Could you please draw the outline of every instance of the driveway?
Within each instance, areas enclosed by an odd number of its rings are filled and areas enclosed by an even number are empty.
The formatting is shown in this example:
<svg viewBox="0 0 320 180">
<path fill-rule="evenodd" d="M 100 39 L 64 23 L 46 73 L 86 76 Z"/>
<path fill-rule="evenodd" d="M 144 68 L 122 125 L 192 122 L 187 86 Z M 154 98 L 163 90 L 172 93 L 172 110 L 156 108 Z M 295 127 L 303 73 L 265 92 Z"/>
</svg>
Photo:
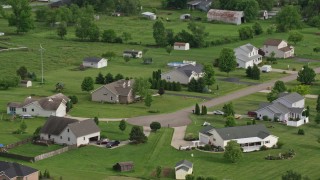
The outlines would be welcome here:
<svg viewBox="0 0 320 180">
<path fill-rule="evenodd" d="M 189 141 L 185 141 L 184 139 L 185 133 L 187 126 L 182 126 L 180 127 L 174 127 L 174 133 L 172 137 L 171 146 L 172 146 L 177 149 L 179 149 L 180 145 L 182 147 L 188 146 L 192 146 L 193 144 L 193 143 Z"/>
</svg>

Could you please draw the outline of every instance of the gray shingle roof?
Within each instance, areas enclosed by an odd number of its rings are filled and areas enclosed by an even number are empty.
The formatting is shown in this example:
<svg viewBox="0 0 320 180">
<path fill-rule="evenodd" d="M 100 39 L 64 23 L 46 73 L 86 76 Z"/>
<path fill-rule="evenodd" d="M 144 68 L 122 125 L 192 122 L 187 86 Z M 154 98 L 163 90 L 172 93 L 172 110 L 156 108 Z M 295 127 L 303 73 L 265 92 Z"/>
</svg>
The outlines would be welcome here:
<svg viewBox="0 0 320 180">
<path fill-rule="evenodd" d="M 203 70 L 203 66 L 200 64 L 196 64 L 195 66 L 191 64 L 187 65 L 181 67 L 178 67 L 176 70 L 181 72 L 187 76 L 189 77 L 191 76 L 193 71 L 197 73 L 201 73 Z"/>
<path fill-rule="evenodd" d="M 246 62 L 259 58 L 263 57 L 261 55 L 257 54 L 253 56 L 249 57 L 249 53 L 250 53 L 254 50 L 252 49 L 257 49 L 257 50 L 259 49 L 255 47 L 251 44 L 250 43 L 246 44 L 234 49 L 237 59 L 241 60 L 242 61 Z"/>
<path fill-rule="evenodd" d="M 265 45 L 273 46 L 277 46 L 284 40 L 279 39 L 267 39 L 264 44 Z"/>
<path fill-rule="evenodd" d="M 182 161 L 177 162 L 175 167 L 177 167 L 182 165 L 188 167 L 188 168 L 192 168 L 193 166 L 193 165 L 190 161 L 184 160 L 180 160 Z"/>
<path fill-rule="evenodd" d="M 18 177 L 23 177 L 29 175 L 38 171 L 39 170 L 26 166 L 13 162 L 14 163 L 8 162 L 0 161 L 0 175 L 1 173 L 1 172 L 5 175 L 11 179 L 11 178 Z"/>
<path fill-rule="evenodd" d="M 214 127 L 209 125 L 207 126 L 206 126 L 200 130 L 200 133 L 205 134 L 211 136 L 209 135 L 213 135 L 210 133 L 210 130 L 214 129 Z"/>
<path fill-rule="evenodd" d="M 122 79 L 117 81 L 107 84 L 103 86 L 108 89 L 112 92 L 118 95 L 124 96 L 128 96 L 130 92 L 132 89 L 134 82 L 134 80 L 133 79 L 129 80 L 126 80 Z M 127 85 L 130 84 L 129 86 Z"/>
<path fill-rule="evenodd" d="M 233 127 L 228 127 L 219 129 L 215 129 L 218 134 L 220 135 L 223 140 L 239 139 L 243 138 L 258 137 L 262 139 L 270 135 L 270 134 L 265 125 L 260 124 L 258 125 L 239 126 Z"/>
<path fill-rule="evenodd" d="M 104 58 L 94 57 L 88 57 L 84 59 L 83 62 L 97 63 Z"/>
<path fill-rule="evenodd" d="M 76 137 L 81 137 L 86 135 L 95 133 L 100 132 L 100 129 L 93 120 L 89 119 L 87 120 L 79 121 L 74 123 L 68 124 L 68 126 L 73 133 L 74 133 Z"/>
<path fill-rule="evenodd" d="M 299 94 L 295 92 L 291 93 L 281 93 L 279 94 L 279 98 L 283 99 L 291 103 L 294 103 L 304 99 L 304 97 Z"/>
</svg>

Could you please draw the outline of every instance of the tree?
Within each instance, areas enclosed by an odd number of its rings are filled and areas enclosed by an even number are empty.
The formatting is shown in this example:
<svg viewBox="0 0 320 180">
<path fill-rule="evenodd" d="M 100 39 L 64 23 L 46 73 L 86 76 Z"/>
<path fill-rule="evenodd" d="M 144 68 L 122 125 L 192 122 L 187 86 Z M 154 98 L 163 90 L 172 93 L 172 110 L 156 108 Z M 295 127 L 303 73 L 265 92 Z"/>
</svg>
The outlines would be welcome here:
<svg viewBox="0 0 320 180">
<path fill-rule="evenodd" d="M 313 52 L 318 53 L 320 52 L 320 47 L 315 47 L 314 49 L 313 47 Z"/>
<path fill-rule="evenodd" d="M 287 89 L 283 81 L 276 81 L 274 85 L 273 89 L 280 93 L 283 92 L 285 92 Z"/>
<path fill-rule="evenodd" d="M 122 132 L 125 131 L 127 124 L 126 126 L 126 121 L 123 119 L 122 119 L 119 124 L 119 128 Z"/>
<path fill-rule="evenodd" d="M 17 34 L 18 34 L 21 32 L 27 32 L 32 29 L 34 28 L 34 21 L 32 18 L 32 9 L 30 5 L 28 0 L 8 0 L 8 2 L 7 3 L 12 6 L 12 12 L 13 12 L 8 18 L 9 26 L 15 26 Z"/>
<path fill-rule="evenodd" d="M 65 88 L 65 87 L 64 83 L 60 82 L 56 83 L 55 87 L 55 91 L 60 92 L 62 92 Z"/>
<path fill-rule="evenodd" d="M 199 103 L 196 103 L 195 108 L 195 113 L 196 115 L 200 115 L 201 114 L 199 105 L 197 104 Z"/>
<path fill-rule="evenodd" d="M 42 126 L 38 126 L 40 127 L 37 127 L 33 134 L 33 136 L 34 138 L 39 137 L 41 129 L 42 129 Z"/>
<path fill-rule="evenodd" d="M 150 108 L 153 100 L 151 95 L 149 92 L 146 96 L 144 102 L 146 107 L 147 106 L 149 108 Z"/>
<path fill-rule="evenodd" d="M 94 82 L 92 78 L 90 77 L 85 77 L 81 85 L 81 87 L 82 91 L 86 91 L 88 92 L 94 89 Z"/>
<path fill-rule="evenodd" d="M 211 88 L 209 87 L 215 83 L 215 73 L 213 67 L 210 65 L 205 65 L 203 70 L 204 72 L 204 78 L 203 76 L 206 85 L 208 86 L 208 89 Z"/>
<path fill-rule="evenodd" d="M 99 125 L 99 118 L 98 117 L 94 117 L 94 122 L 97 124 L 95 125 Z"/>
<path fill-rule="evenodd" d="M 108 84 L 114 82 L 114 79 L 112 74 L 110 73 L 108 73 L 105 77 L 105 84 Z"/>
<path fill-rule="evenodd" d="M 301 28 L 302 25 L 301 20 L 302 19 L 298 9 L 294 6 L 292 5 L 287 6 L 283 7 L 277 15 L 276 18 L 276 26 L 278 31 L 281 32 L 286 32 L 290 30 L 297 29 Z"/>
<path fill-rule="evenodd" d="M 155 132 L 161 128 L 161 124 L 158 122 L 152 122 L 150 125 L 151 130 Z"/>
<path fill-rule="evenodd" d="M 2 76 L 4 77 L 0 77 L 0 89 L 6 90 L 10 87 L 15 87 L 19 85 L 21 78 L 18 76 Z"/>
<path fill-rule="evenodd" d="M 320 124 L 320 113 L 317 113 L 315 117 L 315 122 L 318 124 Z M 319 139 L 320 139 L 320 138 L 319 137 Z M 319 141 L 319 143 L 320 143 L 320 142 Z"/>
<path fill-rule="evenodd" d="M 247 26 L 243 27 L 242 27 L 238 30 L 239 36 L 239 38 L 242 40 L 252 39 L 253 37 L 253 29 L 251 27 Z"/>
<path fill-rule="evenodd" d="M 267 61 L 274 63 L 276 62 L 275 54 L 276 53 L 272 51 L 270 55 L 270 57 L 267 57 Z"/>
<path fill-rule="evenodd" d="M 77 104 L 78 103 L 78 99 L 77 96 L 73 95 L 71 96 L 69 96 L 69 98 L 73 104 Z"/>
<path fill-rule="evenodd" d="M 151 86 L 150 82 L 146 79 L 139 77 L 141 78 L 135 78 L 134 80 L 133 89 L 134 95 L 138 95 L 142 98 L 145 98 L 149 92 L 149 89 Z"/>
<path fill-rule="evenodd" d="M 66 111 L 69 112 L 73 107 L 73 105 L 71 101 L 68 101 L 66 104 Z"/>
<path fill-rule="evenodd" d="M 316 107 L 316 110 L 319 114 L 320 112 L 320 95 L 318 95 Z"/>
<path fill-rule="evenodd" d="M 306 85 L 298 85 L 291 89 L 292 92 L 296 92 L 303 96 L 310 93 L 310 86 Z"/>
<path fill-rule="evenodd" d="M 130 61 L 130 57 L 128 56 L 124 56 L 123 58 L 126 63 L 128 63 Z"/>
<path fill-rule="evenodd" d="M 67 27 L 65 22 L 62 22 L 58 25 L 57 30 L 57 34 L 62 40 L 64 38 L 67 33 Z"/>
<path fill-rule="evenodd" d="M 162 2 L 162 7 L 170 9 L 185 9 L 187 6 L 187 0 L 165 0 L 163 1 Z"/>
<path fill-rule="evenodd" d="M 25 133 L 27 128 L 27 126 L 24 120 L 23 120 L 20 125 L 20 129 L 22 133 Z"/>
<path fill-rule="evenodd" d="M 236 141 L 232 140 L 228 142 L 226 148 L 225 146 L 224 158 L 229 161 L 233 163 L 237 162 L 238 161 L 243 157 L 243 153 L 240 146 Z"/>
<path fill-rule="evenodd" d="M 27 75 L 28 77 L 28 72 L 26 67 L 25 66 L 21 66 L 16 72 L 18 76 L 20 76 L 22 80 L 26 79 Z"/>
<path fill-rule="evenodd" d="M 110 43 L 115 43 L 115 41 L 117 37 L 117 36 L 116 32 L 112 29 L 107 29 L 109 30 L 104 30 L 102 34 L 102 41 Z"/>
<path fill-rule="evenodd" d="M 244 11 L 245 17 L 246 17 L 246 21 L 249 22 L 257 18 L 259 11 L 259 5 L 256 0 L 241 0 L 243 1 L 239 1 L 236 6 L 236 10 L 243 11 Z"/>
<path fill-rule="evenodd" d="M 93 22 L 90 28 L 89 27 L 89 32 L 88 36 L 90 41 L 95 42 L 95 41 L 99 41 L 100 33 L 99 27 L 95 24 Z"/>
<path fill-rule="evenodd" d="M 91 18 L 87 17 L 83 17 L 80 19 L 80 23 L 76 26 L 75 33 L 76 37 L 81 38 L 79 39 L 84 40 L 88 38 L 90 33 L 91 26 L 93 25 L 93 22 Z"/>
<path fill-rule="evenodd" d="M 252 67 L 250 66 L 248 66 L 246 70 L 246 76 L 250 78 L 251 76 L 252 78 Z"/>
<path fill-rule="evenodd" d="M 302 67 L 304 68 L 298 72 L 297 82 L 298 81 L 302 83 L 302 84 L 311 85 L 315 80 L 316 74 L 314 70 L 306 65 Z"/>
<path fill-rule="evenodd" d="M 124 77 L 122 74 L 118 73 L 114 78 L 114 81 L 117 81 L 125 78 Z"/>
<path fill-rule="evenodd" d="M 105 79 L 102 73 L 100 71 L 97 77 L 96 76 L 95 83 L 98 84 L 105 84 Z"/>
<path fill-rule="evenodd" d="M 298 173 L 291 170 L 288 171 L 284 174 L 282 176 L 282 180 L 302 180 L 302 175 Z"/>
<path fill-rule="evenodd" d="M 220 51 L 219 62 L 219 67 L 220 71 L 225 72 L 229 75 L 229 72 L 234 71 L 236 69 L 237 65 L 236 58 L 232 49 L 228 48 L 223 48 L 221 52 Z"/>
<path fill-rule="evenodd" d="M 235 118 L 233 116 L 229 116 L 226 118 L 226 122 L 225 127 L 232 127 L 236 126 Z"/>
<path fill-rule="evenodd" d="M 233 103 L 231 102 L 227 104 L 224 104 L 223 108 L 224 116 L 226 117 L 230 116 L 234 116 L 235 115 L 234 106 L 233 108 Z"/>
<path fill-rule="evenodd" d="M 190 174 L 187 174 L 185 177 L 186 180 L 194 180 L 195 179 L 194 175 Z"/>
<path fill-rule="evenodd" d="M 271 11 L 273 6 L 274 6 L 275 1 L 273 0 L 257 0 L 258 3 L 261 10 L 266 9 L 264 10 Z"/>
<path fill-rule="evenodd" d="M 173 52 L 173 47 L 170 45 L 168 45 L 168 47 L 167 45 L 165 49 L 168 54 L 171 55 L 172 50 Z"/>
<path fill-rule="evenodd" d="M 166 32 L 165 28 L 162 22 L 163 21 L 158 20 L 154 23 L 153 28 L 153 36 L 157 45 L 163 47 L 165 47 L 167 45 Z"/>
<path fill-rule="evenodd" d="M 256 64 L 255 63 L 252 69 L 251 76 L 252 79 L 259 80 L 260 78 L 260 70 Z"/>
<path fill-rule="evenodd" d="M 142 143 L 148 142 L 147 141 L 148 139 L 143 132 L 142 128 L 138 126 L 133 126 L 129 135 L 129 140 L 132 141 L 137 144 Z"/>
<path fill-rule="evenodd" d="M 130 40 L 132 40 L 132 38 L 131 34 L 132 33 L 124 32 L 122 34 L 122 36 L 121 36 L 125 43 L 126 43 Z"/>
<path fill-rule="evenodd" d="M 162 170 L 161 166 L 157 166 L 156 171 L 156 177 L 159 178 L 160 178 Z"/>
<path fill-rule="evenodd" d="M 253 26 L 252 27 L 253 30 L 255 35 L 259 35 L 263 33 L 263 30 L 261 25 L 259 24 L 261 23 L 255 22 Z"/>
<path fill-rule="evenodd" d="M 165 92 L 165 91 L 163 87 L 160 87 L 158 91 L 158 93 L 161 97 Z"/>
<path fill-rule="evenodd" d="M 288 41 L 291 42 L 293 42 L 296 46 L 297 42 L 298 42 L 302 41 L 304 36 L 302 36 L 304 35 L 296 31 L 291 31 L 289 34 Z"/>
<path fill-rule="evenodd" d="M 205 31 L 205 26 L 201 24 L 196 23 L 192 21 L 188 23 L 188 28 L 192 33 L 192 37 L 193 37 L 191 42 L 191 46 L 194 47 L 205 47 L 206 45 L 206 41 L 205 43 L 206 38 L 209 34 L 209 33 Z M 184 42 L 190 42 L 188 41 L 181 41 Z"/>
<path fill-rule="evenodd" d="M 270 103 L 271 102 L 277 99 L 278 97 L 279 92 L 277 90 L 273 89 L 272 89 L 270 93 L 267 94 L 267 99 Z"/>
<path fill-rule="evenodd" d="M 201 115 L 207 115 L 207 107 L 203 105 L 201 108 Z"/>
</svg>

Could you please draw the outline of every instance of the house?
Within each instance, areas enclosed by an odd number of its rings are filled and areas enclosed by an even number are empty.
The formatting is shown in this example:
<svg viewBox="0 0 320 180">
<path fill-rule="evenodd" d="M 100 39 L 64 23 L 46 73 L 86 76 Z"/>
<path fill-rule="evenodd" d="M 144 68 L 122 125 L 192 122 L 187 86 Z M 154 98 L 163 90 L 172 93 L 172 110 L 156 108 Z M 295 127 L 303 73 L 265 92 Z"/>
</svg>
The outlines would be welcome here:
<svg viewBox="0 0 320 180">
<path fill-rule="evenodd" d="M 241 68 L 245 68 L 245 69 L 250 66 L 252 67 L 255 63 L 257 65 L 262 62 L 262 56 L 258 54 L 258 48 L 249 43 L 234 49 L 234 50 L 238 67 Z"/>
<path fill-rule="evenodd" d="M 21 80 L 20 82 L 20 86 L 23 87 L 31 87 L 32 85 L 32 81 L 28 80 Z"/>
<path fill-rule="evenodd" d="M 193 170 L 193 163 L 190 162 L 186 160 L 183 160 L 176 163 L 175 169 L 175 173 L 176 179 L 182 179 L 182 180 L 186 179 L 186 175 L 191 174 L 192 174 Z"/>
<path fill-rule="evenodd" d="M 3 180 L 39 180 L 39 170 L 23 165 L 13 162 L 0 161 L 0 179 Z"/>
<path fill-rule="evenodd" d="M 158 19 L 157 18 L 156 14 L 155 14 L 151 12 L 145 12 L 141 13 L 142 16 L 148 19 L 154 20 Z"/>
<path fill-rule="evenodd" d="M 180 15 L 180 20 L 192 19 L 191 18 L 191 14 L 184 14 Z"/>
<path fill-rule="evenodd" d="M 62 6 L 68 6 L 72 4 L 72 1 L 70 0 L 59 0 L 54 2 L 53 2 L 49 4 L 49 7 L 52 8 L 58 8 Z"/>
<path fill-rule="evenodd" d="M 39 116 L 43 117 L 47 117 L 52 116 L 52 115 L 61 117 L 66 115 L 66 105 L 69 100 L 70 102 L 70 99 L 61 93 L 57 93 L 59 94 L 51 95 L 53 96 L 39 98 L 30 96 L 25 99 L 24 102 L 20 103 L 15 102 L 11 102 L 7 104 L 7 114 L 24 115 Z"/>
<path fill-rule="evenodd" d="M 226 10 L 214 9 L 210 9 L 207 14 L 207 17 L 208 21 L 219 21 L 223 22 L 228 23 L 239 25 L 245 22 L 244 16 L 244 12 L 242 11 L 234 11 Z"/>
<path fill-rule="evenodd" d="M 177 42 L 175 42 L 174 45 L 174 50 L 189 50 L 190 48 L 190 47 L 189 43 Z"/>
<path fill-rule="evenodd" d="M 268 19 L 269 15 L 268 16 L 268 11 L 266 10 L 260 10 L 259 13 L 259 18 L 263 20 L 264 20 Z"/>
<path fill-rule="evenodd" d="M 278 121 L 283 122 L 290 126 L 299 126 L 303 124 L 308 123 L 309 121 L 308 117 L 305 116 L 303 112 L 305 111 L 305 101 L 304 97 L 299 94 L 295 92 L 291 93 L 280 93 L 278 97 L 279 98 L 275 100 L 271 103 L 261 103 L 259 109 L 255 111 L 256 113 L 257 118 L 261 119 L 262 120 L 264 116 L 269 118 L 267 119 L 269 119 Z"/>
<path fill-rule="evenodd" d="M 134 96 L 132 87 L 134 82 L 134 80 L 126 80 L 122 79 L 102 86 L 92 92 L 91 91 L 91 95 L 92 101 L 101 102 L 115 103 L 126 104 L 130 103 L 134 101 Z"/>
<path fill-rule="evenodd" d="M 202 129 L 199 133 L 199 137 L 200 143 L 209 144 L 225 148 L 228 142 L 232 140 L 236 141 L 240 145 L 244 152 L 248 152 L 260 150 L 261 146 L 265 146 L 269 148 L 273 147 L 278 142 L 278 137 L 271 135 L 267 128 L 262 124 L 257 125 L 253 125 L 241 126 L 221 128 L 215 128 L 211 126 L 208 126 Z"/>
<path fill-rule="evenodd" d="M 92 141 L 96 141 L 100 139 L 100 129 L 92 119 L 85 120 L 79 121 L 75 119 L 54 116 L 50 116 L 46 122 L 43 126 L 40 131 L 40 140 L 49 140 L 54 142 L 54 143 L 63 145 L 63 144 L 80 146 L 88 144 Z"/>
<path fill-rule="evenodd" d="M 104 58 L 92 57 L 88 57 L 84 59 L 83 62 L 83 67 L 99 68 L 101 68 L 106 67 L 108 62 L 108 60 Z"/>
<path fill-rule="evenodd" d="M 207 12 L 209 10 L 212 3 L 212 0 L 191 0 L 193 1 L 189 1 L 187 4 L 188 8 L 191 10 L 197 9 L 203 11 Z"/>
<path fill-rule="evenodd" d="M 161 79 L 165 80 L 169 82 L 178 82 L 181 84 L 188 84 L 191 80 L 193 78 L 196 80 L 204 76 L 203 70 L 203 66 L 201 64 L 197 64 L 193 65 L 194 64 L 190 64 L 180 67 L 178 67 L 168 72 L 164 73 L 161 74 Z"/>
<path fill-rule="evenodd" d="M 126 50 L 124 51 L 123 52 L 123 57 L 138 58 L 142 58 L 142 51 L 130 50 Z"/>
<path fill-rule="evenodd" d="M 273 57 L 280 58 L 286 58 L 293 57 L 294 55 L 294 48 L 293 46 L 289 46 L 287 42 L 283 40 L 279 39 L 269 39 L 264 42 L 263 48 L 262 48 L 265 53 L 265 56 L 270 57 L 273 52 L 274 52 L 275 56 Z"/>
<path fill-rule="evenodd" d="M 134 163 L 131 161 L 127 161 L 129 162 L 120 162 L 116 163 L 113 167 L 114 170 L 123 172 L 124 171 L 130 171 L 134 169 Z"/>
</svg>

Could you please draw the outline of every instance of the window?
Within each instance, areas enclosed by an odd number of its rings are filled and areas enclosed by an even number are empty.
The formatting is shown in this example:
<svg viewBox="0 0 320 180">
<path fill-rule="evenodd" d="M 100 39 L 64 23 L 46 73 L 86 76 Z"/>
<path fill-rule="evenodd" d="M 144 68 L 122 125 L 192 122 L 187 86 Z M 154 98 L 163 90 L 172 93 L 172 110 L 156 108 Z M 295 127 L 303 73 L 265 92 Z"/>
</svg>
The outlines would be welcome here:
<svg viewBox="0 0 320 180">
<path fill-rule="evenodd" d="M 83 140 L 85 140 L 85 137 L 83 137 Z"/>
<path fill-rule="evenodd" d="M 167 80 L 170 80 L 172 78 L 169 76 L 167 76 Z"/>
<path fill-rule="evenodd" d="M 70 137 L 68 137 L 68 141 L 70 141 Z"/>
<path fill-rule="evenodd" d="M 60 136 L 60 139 L 62 139 L 62 136 Z"/>
<path fill-rule="evenodd" d="M 110 99 L 113 100 L 113 97 L 111 95 Z"/>
<path fill-rule="evenodd" d="M 69 129 L 67 129 L 67 132 L 69 132 Z"/>
<path fill-rule="evenodd" d="M 265 141 L 265 145 L 266 144 L 270 143 L 270 141 Z"/>
<path fill-rule="evenodd" d="M 22 111 L 25 112 L 27 111 L 26 108 L 22 108 Z"/>
<path fill-rule="evenodd" d="M 34 112 L 34 109 L 32 109 L 32 112 Z"/>
<path fill-rule="evenodd" d="M 15 107 L 11 107 L 9 108 L 11 112 L 15 112 L 16 110 L 16 108 Z"/>
</svg>

